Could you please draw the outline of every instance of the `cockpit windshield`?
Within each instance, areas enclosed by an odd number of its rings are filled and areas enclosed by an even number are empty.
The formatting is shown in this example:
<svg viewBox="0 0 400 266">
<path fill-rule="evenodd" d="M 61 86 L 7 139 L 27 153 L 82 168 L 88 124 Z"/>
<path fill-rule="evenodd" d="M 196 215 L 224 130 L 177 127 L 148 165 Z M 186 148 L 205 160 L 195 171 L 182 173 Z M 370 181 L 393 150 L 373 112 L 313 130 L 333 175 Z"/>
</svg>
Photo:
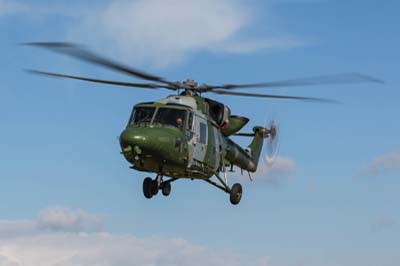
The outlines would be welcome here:
<svg viewBox="0 0 400 266">
<path fill-rule="evenodd" d="M 155 107 L 135 107 L 129 123 L 129 125 L 136 125 L 142 123 L 150 123 L 152 118 L 155 111 Z"/>
<path fill-rule="evenodd" d="M 158 123 L 159 124 L 173 126 L 178 128 L 182 130 L 184 128 L 186 117 L 186 111 L 184 110 L 165 108 L 159 108 L 156 114 L 155 118 L 153 122 L 154 124 Z"/>
</svg>

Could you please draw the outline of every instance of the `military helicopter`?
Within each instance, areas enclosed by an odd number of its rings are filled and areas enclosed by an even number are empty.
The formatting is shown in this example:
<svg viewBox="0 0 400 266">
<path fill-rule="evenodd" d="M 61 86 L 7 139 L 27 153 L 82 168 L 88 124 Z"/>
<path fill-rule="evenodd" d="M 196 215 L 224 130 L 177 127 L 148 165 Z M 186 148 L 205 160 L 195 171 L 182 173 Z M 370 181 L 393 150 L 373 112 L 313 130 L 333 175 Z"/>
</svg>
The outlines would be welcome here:
<svg viewBox="0 0 400 266">
<path fill-rule="evenodd" d="M 55 77 L 72 79 L 105 84 L 137 88 L 156 89 L 167 89 L 176 93 L 158 101 L 138 103 L 134 107 L 127 125 L 120 135 L 119 140 L 122 154 L 134 170 L 156 174 L 156 178 L 146 177 L 143 182 L 143 193 L 146 198 L 151 198 L 157 194 L 160 189 L 164 196 L 170 195 L 172 182 L 181 179 L 196 179 L 203 180 L 229 194 L 231 203 L 235 205 L 239 203 L 242 197 L 242 187 L 238 182 L 230 186 L 228 182 L 227 174 L 235 166 L 248 173 L 251 180 L 251 173 L 256 172 L 265 139 L 269 138 L 268 147 L 274 153 L 277 146 L 278 134 L 277 124 L 273 121 L 268 127 L 262 126 L 254 126 L 252 133 L 240 133 L 239 131 L 249 122 L 249 118 L 231 114 L 230 108 L 224 104 L 202 96 L 206 93 L 226 95 L 325 102 L 336 102 L 326 99 L 307 97 L 238 92 L 237 89 L 260 88 L 267 88 L 329 84 L 339 84 L 369 82 L 383 82 L 372 77 L 355 73 L 348 73 L 290 80 L 249 84 L 201 85 L 190 79 L 183 82 L 173 82 L 157 76 L 124 65 L 96 54 L 77 44 L 56 42 L 39 42 L 26 44 L 33 46 L 44 48 L 93 64 L 97 65 L 147 81 L 152 83 L 135 83 L 106 80 L 35 70 L 27 70 L 32 73 Z M 246 147 L 241 147 L 231 139 L 231 136 L 243 136 L 252 138 L 251 143 Z M 213 180 L 214 175 L 217 180 Z"/>
</svg>

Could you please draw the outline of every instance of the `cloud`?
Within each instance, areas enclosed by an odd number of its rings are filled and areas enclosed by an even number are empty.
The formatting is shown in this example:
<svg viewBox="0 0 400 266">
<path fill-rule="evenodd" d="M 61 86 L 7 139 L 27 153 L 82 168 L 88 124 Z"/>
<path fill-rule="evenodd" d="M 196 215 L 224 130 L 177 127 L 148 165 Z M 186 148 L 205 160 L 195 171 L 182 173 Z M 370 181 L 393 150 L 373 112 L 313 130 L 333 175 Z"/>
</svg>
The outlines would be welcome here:
<svg viewBox="0 0 400 266">
<path fill-rule="evenodd" d="M 84 15 L 79 24 L 71 33 L 70 40 L 79 40 L 95 46 L 102 44 L 103 50 L 133 61 L 137 64 L 149 64 L 159 67 L 163 67 L 176 64 L 185 60 L 194 53 L 204 52 L 243 53 L 251 53 L 262 50 L 289 48 L 304 45 L 294 37 L 282 36 L 266 36 L 254 38 L 247 36 L 246 32 L 253 28 L 260 28 L 262 24 L 257 24 L 257 16 L 255 10 L 249 7 L 248 2 L 235 0 L 149 0 L 126 1 L 110 1 L 107 5 L 96 8 Z"/>
<path fill-rule="evenodd" d="M 254 177 L 258 179 L 264 180 L 275 185 L 279 185 L 282 181 L 293 173 L 295 166 L 294 161 L 288 158 L 278 156 L 271 160 L 266 156 L 264 160 L 260 162 L 260 164 Z"/>
<path fill-rule="evenodd" d="M 82 210 L 74 210 L 68 209 L 64 207 L 50 207 L 43 210 L 39 213 L 38 224 L 40 228 L 53 230 L 58 231 L 76 232 L 80 232 L 99 231 L 102 226 L 102 218 L 98 216 L 90 214 Z"/>
<path fill-rule="evenodd" d="M 44 20 L 51 18 L 49 17 L 63 18 L 78 19 L 85 15 L 90 10 L 90 6 L 85 3 L 81 2 L 79 6 L 70 3 L 68 4 L 56 1 L 48 1 L 38 2 L 34 4 L 31 2 L 19 0 L 0 0 L 0 18 L 10 16 L 17 16 L 23 19 L 28 19 L 29 23 L 34 23 L 38 21 L 37 19 Z"/>
<path fill-rule="evenodd" d="M 399 222 L 395 217 L 386 215 L 388 216 L 382 216 L 371 225 L 371 231 L 375 232 L 379 232 L 385 230 L 395 227 L 398 223 Z"/>
<path fill-rule="evenodd" d="M 283 33 L 274 26 L 275 17 L 272 13 L 272 4 L 263 10 L 263 18 L 258 14 L 256 6 L 242 0 L 118 0 L 100 1 L 89 4 L 81 1 L 73 2 L 69 4 L 54 2 L 33 4 L 28 2 L 15 0 L 0 0 L 0 16 L 11 14 L 23 14 L 22 18 L 37 17 L 45 19 L 51 16 L 68 18 L 68 31 L 64 34 L 69 41 L 90 45 L 101 52 L 113 57 L 122 58 L 126 61 L 132 61 L 134 65 L 149 65 L 157 67 L 164 67 L 181 63 L 195 54 L 204 52 L 242 54 L 279 49 L 286 49 L 305 45 L 306 43 L 291 35 Z M 253 36 L 258 31 L 263 31 L 262 36 Z"/>
<path fill-rule="evenodd" d="M 362 172 L 364 174 L 375 176 L 383 175 L 383 174 L 395 172 L 400 173 L 400 152 L 391 152 L 393 153 L 388 153 L 378 157 L 373 160 L 366 166 L 364 168 Z"/>
<path fill-rule="evenodd" d="M 4 221 L 0 221 L 0 238 L 22 235 L 27 234 L 29 234 L 35 231 L 37 227 L 36 223 L 33 221 L 28 221 L 30 220 L 24 221 L 8 221 L 2 220 Z"/>
<path fill-rule="evenodd" d="M 0 220 L 0 238 L 14 237 L 37 234 L 41 232 L 73 232 L 77 233 L 86 232 L 97 232 L 101 230 L 103 226 L 103 217 L 91 214 L 79 209 L 78 210 L 74 210 L 64 207 L 54 206 L 41 210 L 36 220 L 26 220 L 12 221 Z"/>
<path fill-rule="evenodd" d="M 260 40 L 254 40 L 229 43 L 223 44 L 223 48 L 221 50 L 226 52 L 238 54 L 247 54 L 255 52 L 262 50 L 285 49 L 293 48 L 301 46 L 306 45 L 306 43 L 296 39 L 292 37 L 282 37 L 278 38 L 272 38 Z"/>
<path fill-rule="evenodd" d="M 96 266 L 134 266 L 155 265 L 153 266 L 192 265 L 196 266 L 205 265 L 215 266 L 224 265 L 231 265 L 235 266 L 244 265 L 269 266 L 269 257 L 253 258 L 222 250 L 211 250 L 195 244 L 181 238 L 159 238 L 155 237 L 141 238 L 130 235 L 121 235 L 103 232 L 81 233 L 60 230 L 52 231 L 37 225 L 43 223 L 43 217 L 52 224 L 75 224 L 76 219 L 70 217 L 82 216 L 78 213 L 85 213 L 85 217 L 88 213 L 81 210 L 75 211 L 59 207 L 55 207 L 40 212 L 38 220 L 26 221 L 14 221 L 0 222 L 0 231 L 12 230 L 6 234 L 0 235 L 0 266 L 68 266 L 73 265 Z M 31 231 L 27 230 L 17 235 L 11 234 L 18 228 L 25 227 L 26 222 Z"/>
<path fill-rule="evenodd" d="M 273 159 L 269 159 L 267 155 L 263 158 L 265 159 L 261 158 L 256 173 L 252 174 L 253 180 L 258 181 L 263 181 L 271 184 L 275 186 L 279 186 L 284 180 L 292 175 L 295 168 L 295 164 L 293 160 L 285 157 L 278 156 Z M 247 177 L 247 173 L 243 173 L 242 177 L 239 170 L 239 173 L 236 173 L 233 177 L 237 179 L 243 180 L 244 177 Z"/>
<path fill-rule="evenodd" d="M 13 15 L 22 13 L 26 13 L 29 9 L 29 6 L 21 2 L 16 1 L 4 0 L 0 0 L 0 16 L 9 15 Z"/>
</svg>

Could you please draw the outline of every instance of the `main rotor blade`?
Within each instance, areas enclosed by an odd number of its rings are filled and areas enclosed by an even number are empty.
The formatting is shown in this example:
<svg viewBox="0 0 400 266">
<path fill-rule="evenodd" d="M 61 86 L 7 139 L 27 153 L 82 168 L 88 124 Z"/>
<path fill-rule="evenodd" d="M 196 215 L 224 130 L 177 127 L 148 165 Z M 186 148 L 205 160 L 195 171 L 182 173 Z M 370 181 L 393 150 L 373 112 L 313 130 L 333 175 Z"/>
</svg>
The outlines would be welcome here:
<svg viewBox="0 0 400 266">
<path fill-rule="evenodd" d="M 239 136 L 250 137 L 254 137 L 255 135 L 255 133 L 235 133 L 231 135 L 235 136 Z"/>
<path fill-rule="evenodd" d="M 326 75 L 287 80 L 270 82 L 247 84 L 240 84 L 212 85 L 205 85 L 200 87 L 201 92 L 206 92 L 215 89 L 223 89 L 230 90 L 228 89 L 251 88 L 256 88 L 260 87 L 267 88 L 280 87 L 303 86 L 309 86 L 327 84 L 341 84 L 364 83 L 369 82 L 380 83 L 384 83 L 383 81 L 370 76 L 365 75 L 357 73 L 341 73 L 343 74 Z"/>
<path fill-rule="evenodd" d="M 106 84 L 121 86 L 152 89 L 163 88 L 164 88 L 172 90 L 175 90 L 175 88 L 164 85 L 145 83 L 137 83 L 123 82 L 107 80 L 98 79 L 76 76 L 49 72 L 34 70 L 26 70 L 27 72 L 35 74 L 45 75 L 54 77 L 65 78 L 80 80 L 91 82 Z"/>
<path fill-rule="evenodd" d="M 172 86 L 177 86 L 177 84 L 169 81 L 162 78 L 124 65 L 98 55 L 92 52 L 87 50 L 76 44 L 71 43 L 57 42 L 35 42 L 31 43 L 27 43 L 27 45 L 36 46 L 49 49 L 55 52 L 64 54 L 87 62 L 105 67 L 115 71 L 121 72 L 127 74 L 146 80 L 163 83 Z"/>
<path fill-rule="evenodd" d="M 248 93 L 238 92 L 219 90 L 213 90 L 209 91 L 218 94 L 228 95 L 241 96 L 254 97 L 267 98 L 288 99 L 300 100 L 309 101 L 321 102 L 330 103 L 340 103 L 338 101 L 327 99 L 310 97 L 292 96 L 279 95 L 263 94 Z"/>
</svg>

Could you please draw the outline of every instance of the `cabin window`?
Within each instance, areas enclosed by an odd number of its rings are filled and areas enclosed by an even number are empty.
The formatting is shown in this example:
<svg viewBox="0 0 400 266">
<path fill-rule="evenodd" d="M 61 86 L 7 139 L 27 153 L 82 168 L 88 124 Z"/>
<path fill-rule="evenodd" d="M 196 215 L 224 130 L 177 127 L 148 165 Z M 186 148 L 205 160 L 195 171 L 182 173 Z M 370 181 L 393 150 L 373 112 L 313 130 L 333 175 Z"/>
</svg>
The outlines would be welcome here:
<svg viewBox="0 0 400 266">
<path fill-rule="evenodd" d="M 206 144 L 207 134 L 207 127 L 205 123 L 201 122 L 200 123 L 200 143 L 205 144 Z"/>
<path fill-rule="evenodd" d="M 131 125 L 143 123 L 150 123 L 152 118 L 155 111 L 155 107 L 135 107 L 133 111 L 132 115 L 130 119 L 129 125 Z"/>
<path fill-rule="evenodd" d="M 186 110 L 173 109 L 167 108 L 159 108 L 156 114 L 155 118 L 153 122 L 154 124 L 158 124 L 172 126 L 176 127 L 180 129 L 184 129 L 186 117 Z"/>
</svg>

